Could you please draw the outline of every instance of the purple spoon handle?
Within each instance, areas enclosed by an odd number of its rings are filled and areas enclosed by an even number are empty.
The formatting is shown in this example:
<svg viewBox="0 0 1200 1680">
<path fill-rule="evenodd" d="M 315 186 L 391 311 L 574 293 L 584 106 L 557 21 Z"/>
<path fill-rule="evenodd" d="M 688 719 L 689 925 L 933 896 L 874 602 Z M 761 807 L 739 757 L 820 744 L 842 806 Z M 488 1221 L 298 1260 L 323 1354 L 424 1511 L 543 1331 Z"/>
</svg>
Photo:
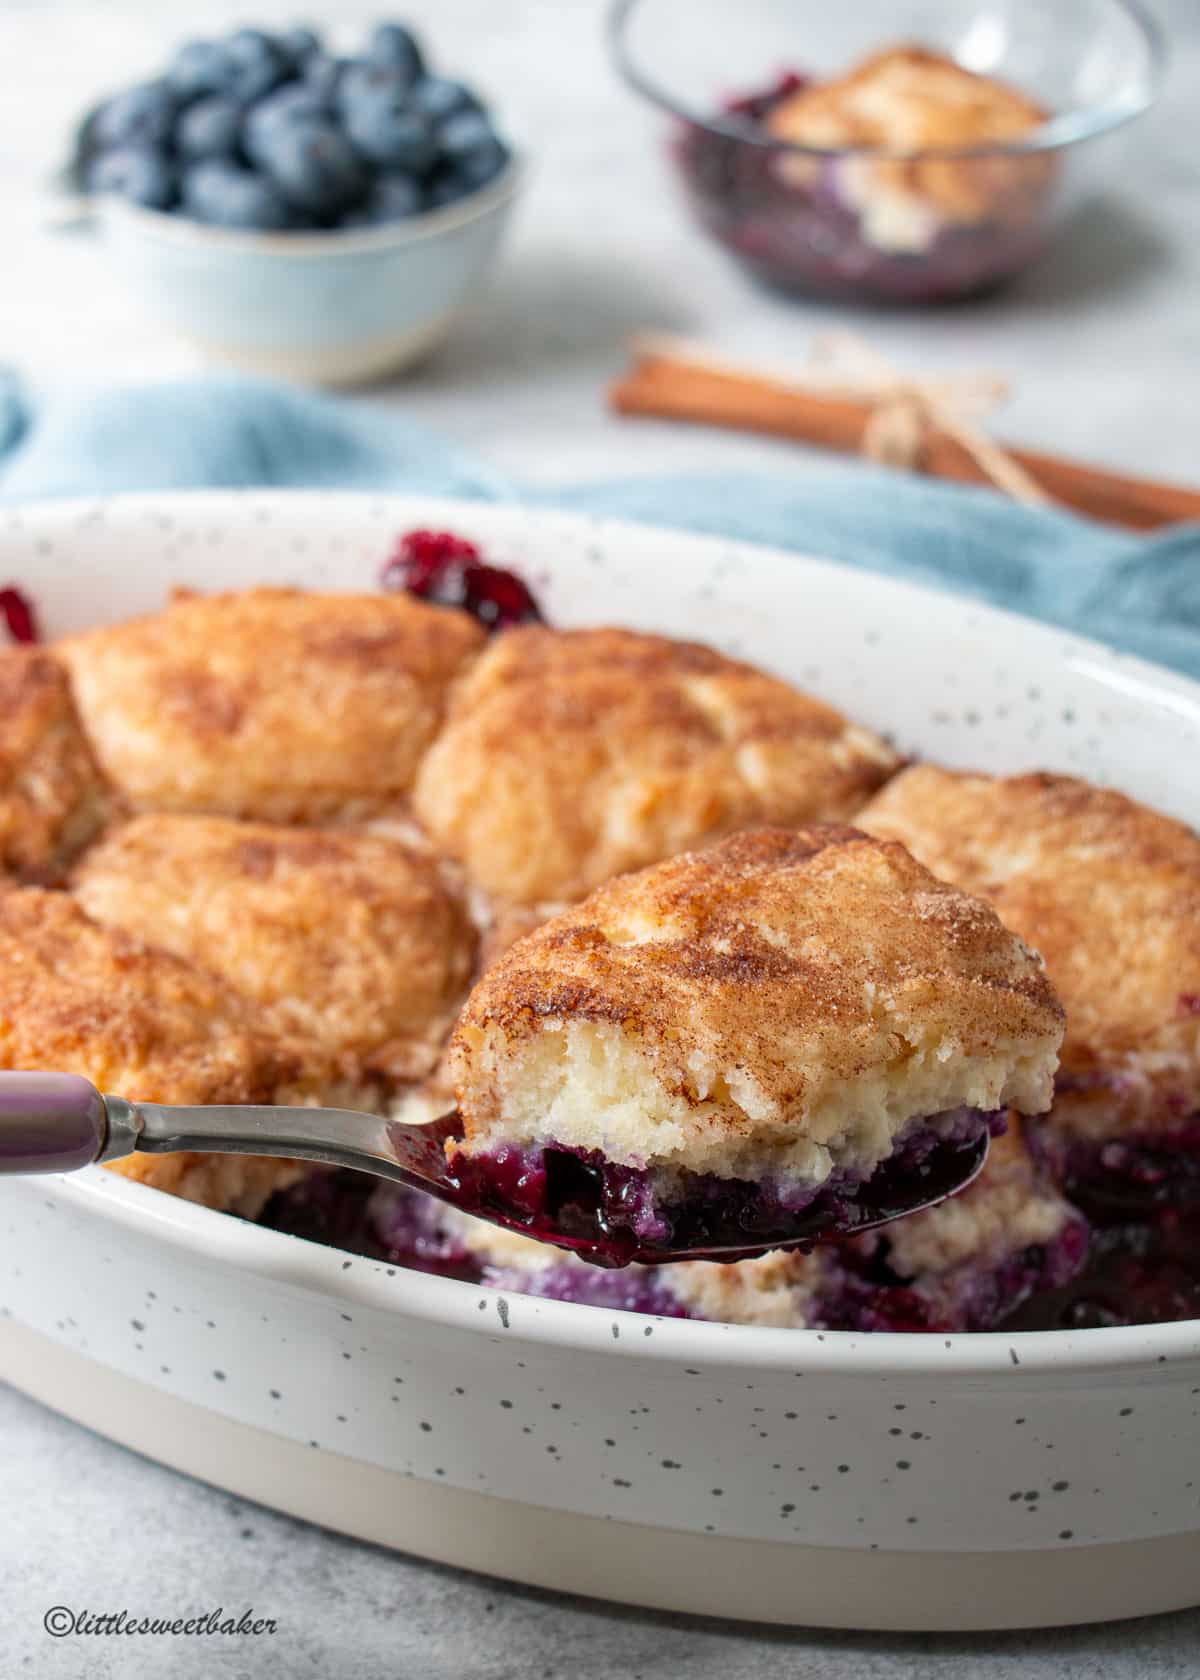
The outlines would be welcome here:
<svg viewBox="0 0 1200 1680">
<path fill-rule="evenodd" d="M 7 1072 L 0 1076 L 0 1173 L 15 1174 L 71 1172 L 99 1159 L 108 1139 L 108 1114 L 102 1095 L 85 1079 L 71 1074 L 34 1072 Z"/>
</svg>

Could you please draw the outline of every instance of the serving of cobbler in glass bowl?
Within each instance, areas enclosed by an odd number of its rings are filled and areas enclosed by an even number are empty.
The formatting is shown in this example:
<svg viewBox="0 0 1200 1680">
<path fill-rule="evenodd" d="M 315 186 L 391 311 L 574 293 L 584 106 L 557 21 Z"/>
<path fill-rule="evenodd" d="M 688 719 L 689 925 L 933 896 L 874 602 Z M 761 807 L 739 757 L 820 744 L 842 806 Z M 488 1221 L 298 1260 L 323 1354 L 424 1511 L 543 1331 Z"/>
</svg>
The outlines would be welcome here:
<svg viewBox="0 0 1200 1680">
<path fill-rule="evenodd" d="M 731 12 L 717 0 L 617 0 L 611 17 L 614 54 L 628 82 L 673 120 L 671 156 L 695 219 L 754 277 L 779 290 L 869 301 L 929 303 L 977 293 L 1020 271 L 1045 248 L 1082 163 L 1093 164 L 1091 144 L 1145 109 L 1156 95 L 1164 52 L 1153 22 L 1128 0 L 1069 0 L 1047 7 L 1034 0 L 978 0 L 972 4 L 899 4 L 870 0 L 839 8 L 753 0 Z"/>
<path fill-rule="evenodd" d="M 876 1167 L 918 1172 L 931 1149 L 991 1135 L 987 1166 L 961 1194 L 889 1225 L 790 1253 L 605 1268 L 375 1178 L 262 1156 L 140 1155 L 63 1179 L 0 1179 L 0 1208 L 14 1256 L 0 1323 L 0 1372 L 75 1416 L 208 1478 L 355 1533 L 485 1570 L 657 1604 L 851 1625 L 967 1626 L 1095 1616 L 1097 1581 L 1120 1562 L 1105 1614 L 1191 1602 L 1200 1542 L 1183 1462 L 1200 1384 L 1200 841 L 1188 766 L 1200 741 L 1200 699 L 1186 682 L 1146 666 L 1135 694 L 1124 661 L 974 605 L 770 551 L 541 513 L 366 497 L 205 495 L 25 511 L 0 529 L 7 636 L 0 662 L 0 1066 L 69 1071 L 137 1101 L 355 1106 L 419 1122 L 459 1108 L 469 1169 L 537 1224 L 548 1198 L 587 1182 L 617 1235 L 743 1229 L 816 1196 L 845 1197 Z M 729 1567 L 716 1600 L 688 1589 L 683 1540 Z M 947 712 L 948 677 L 974 672 L 969 708 Z"/>
</svg>

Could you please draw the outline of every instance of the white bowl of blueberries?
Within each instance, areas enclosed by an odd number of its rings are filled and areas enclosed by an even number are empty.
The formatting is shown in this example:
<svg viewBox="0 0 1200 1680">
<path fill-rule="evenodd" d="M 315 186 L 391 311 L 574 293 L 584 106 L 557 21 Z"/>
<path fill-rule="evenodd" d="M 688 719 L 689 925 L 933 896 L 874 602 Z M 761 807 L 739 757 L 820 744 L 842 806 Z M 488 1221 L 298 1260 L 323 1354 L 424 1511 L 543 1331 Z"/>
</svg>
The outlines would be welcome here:
<svg viewBox="0 0 1200 1680">
<path fill-rule="evenodd" d="M 305 382 L 345 385 L 377 378 L 419 358 L 442 340 L 489 270 L 521 181 L 521 156 L 471 87 L 433 72 L 412 30 L 393 22 L 378 24 L 357 57 L 337 56 L 307 27 L 273 32 L 250 28 L 181 47 L 163 74 L 102 100 L 81 123 L 69 172 L 73 186 L 91 205 L 126 283 L 149 311 L 215 358 L 247 370 Z"/>
</svg>

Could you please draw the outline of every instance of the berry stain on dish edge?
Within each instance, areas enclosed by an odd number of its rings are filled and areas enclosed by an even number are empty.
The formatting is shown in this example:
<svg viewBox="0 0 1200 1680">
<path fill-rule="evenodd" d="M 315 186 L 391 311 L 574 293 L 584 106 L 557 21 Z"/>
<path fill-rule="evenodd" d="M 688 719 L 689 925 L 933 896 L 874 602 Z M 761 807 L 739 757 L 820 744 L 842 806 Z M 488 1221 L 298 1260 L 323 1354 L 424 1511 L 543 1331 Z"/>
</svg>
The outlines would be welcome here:
<svg viewBox="0 0 1200 1680">
<path fill-rule="evenodd" d="M 405 592 L 430 603 L 465 610 L 490 632 L 525 624 L 546 622 L 532 591 L 515 572 L 488 564 L 475 544 L 452 533 L 420 529 L 403 533 L 381 571 L 380 584 L 386 592 Z"/>
<path fill-rule="evenodd" d="M 41 640 L 36 611 L 29 597 L 15 586 L 0 587 L 0 616 L 12 641 L 18 644 L 36 644 Z"/>
</svg>

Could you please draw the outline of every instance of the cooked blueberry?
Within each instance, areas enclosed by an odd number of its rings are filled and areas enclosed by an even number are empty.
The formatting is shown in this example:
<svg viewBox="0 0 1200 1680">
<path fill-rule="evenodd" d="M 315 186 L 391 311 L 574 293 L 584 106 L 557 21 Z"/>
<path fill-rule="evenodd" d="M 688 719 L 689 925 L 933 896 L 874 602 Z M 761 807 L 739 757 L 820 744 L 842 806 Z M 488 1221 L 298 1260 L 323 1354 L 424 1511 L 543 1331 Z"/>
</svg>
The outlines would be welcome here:
<svg viewBox="0 0 1200 1680">
<path fill-rule="evenodd" d="M 466 112 L 452 118 L 440 128 L 439 139 L 443 158 L 474 187 L 479 187 L 499 174 L 508 160 L 508 152 L 486 118 L 478 112 Z"/>
<path fill-rule="evenodd" d="M 403 91 L 359 96 L 344 107 L 343 120 L 347 135 L 361 153 L 374 162 L 393 166 L 414 173 L 421 173 L 435 161 L 438 153 L 437 137 L 429 119 L 407 108 Z"/>
<path fill-rule="evenodd" d="M 176 97 L 165 81 L 158 80 L 137 85 L 105 101 L 96 111 L 92 125 L 92 140 L 98 149 L 135 146 L 156 146 L 165 143 L 170 137 L 177 106 Z"/>
<path fill-rule="evenodd" d="M 313 29 L 303 26 L 294 26 L 280 32 L 276 38 L 277 45 L 296 68 L 305 67 L 309 61 L 322 50 L 320 38 Z"/>
<path fill-rule="evenodd" d="M 323 121 L 327 114 L 326 106 L 318 91 L 304 82 L 294 82 L 280 88 L 253 106 L 245 116 L 242 134 L 243 149 L 253 162 L 262 164 L 269 135 L 283 127 Z"/>
<path fill-rule="evenodd" d="M 175 140 L 178 151 L 184 158 L 231 157 L 237 148 L 242 118 L 240 107 L 230 99 L 213 95 L 191 104 L 181 115 L 176 128 Z"/>
<path fill-rule="evenodd" d="M 183 183 L 183 207 L 186 213 L 203 222 L 231 228 L 275 230 L 287 227 L 290 219 L 287 206 L 278 190 L 261 175 L 227 161 L 202 161 L 185 172 Z"/>
<path fill-rule="evenodd" d="M 218 42 L 194 41 L 184 45 L 176 54 L 168 70 L 166 79 L 173 92 L 181 99 L 188 100 L 227 91 L 233 68 L 231 57 L 225 45 Z"/>
<path fill-rule="evenodd" d="M 402 71 L 410 84 L 424 73 L 424 60 L 413 34 L 403 25 L 394 22 L 380 24 L 372 31 L 366 56 L 373 62 L 394 67 Z"/>
<path fill-rule="evenodd" d="M 269 128 L 262 139 L 261 166 L 290 206 L 316 217 L 334 217 L 357 204 L 365 194 L 368 182 L 361 160 L 343 134 L 329 122 L 291 123 Z"/>
<path fill-rule="evenodd" d="M 261 98 L 285 80 L 289 73 L 290 67 L 283 53 L 270 36 L 260 30 L 243 28 L 231 35 L 225 44 L 231 64 L 229 91 L 243 103 L 251 103 Z"/>
<path fill-rule="evenodd" d="M 128 146 L 109 150 L 96 157 L 87 169 L 86 182 L 88 189 L 97 194 L 113 194 L 148 208 L 165 209 L 170 207 L 175 197 L 175 182 L 170 165 L 161 153 L 149 147 Z"/>
<path fill-rule="evenodd" d="M 437 125 L 465 111 L 478 111 L 483 108 L 475 94 L 461 83 L 443 77 L 427 76 L 420 79 L 412 88 L 409 99 L 410 107 L 428 118 Z"/>
<path fill-rule="evenodd" d="M 419 183 L 407 174 L 382 171 L 376 177 L 363 204 L 342 217 L 339 225 L 345 227 L 358 227 L 384 224 L 406 219 L 418 214 L 425 208 L 425 195 Z"/>
</svg>

